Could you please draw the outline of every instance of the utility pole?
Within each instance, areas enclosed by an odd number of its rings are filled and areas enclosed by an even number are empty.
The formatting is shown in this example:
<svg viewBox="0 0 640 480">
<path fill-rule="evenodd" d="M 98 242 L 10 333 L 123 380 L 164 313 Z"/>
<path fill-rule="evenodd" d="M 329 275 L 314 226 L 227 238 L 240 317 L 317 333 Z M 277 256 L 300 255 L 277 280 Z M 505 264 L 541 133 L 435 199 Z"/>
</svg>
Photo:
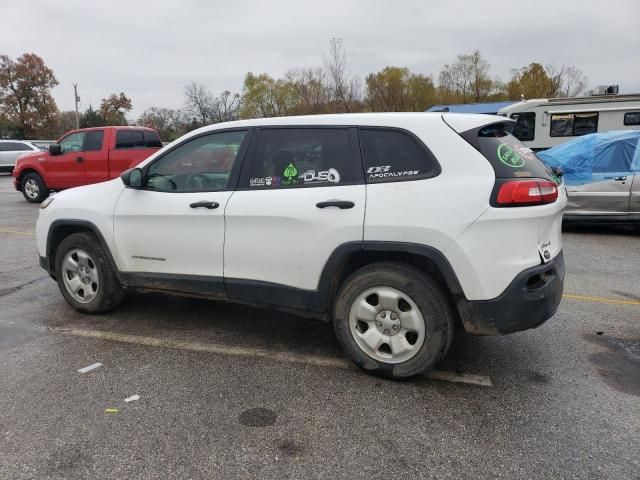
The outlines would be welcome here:
<svg viewBox="0 0 640 480">
<path fill-rule="evenodd" d="M 79 129 L 79 119 L 78 104 L 80 100 L 80 99 L 77 93 L 77 83 L 73 83 L 74 89 L 75 106 L 76 122 L 76 129 Z"/>
</svg>

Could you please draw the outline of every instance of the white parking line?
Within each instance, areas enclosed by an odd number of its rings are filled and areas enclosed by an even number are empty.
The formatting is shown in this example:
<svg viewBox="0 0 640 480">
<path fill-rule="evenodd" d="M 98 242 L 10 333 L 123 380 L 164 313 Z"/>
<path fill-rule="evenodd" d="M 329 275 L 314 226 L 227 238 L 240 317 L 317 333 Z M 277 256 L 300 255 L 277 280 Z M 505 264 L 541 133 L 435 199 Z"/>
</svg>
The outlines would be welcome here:
<svg viewBox="0 0 640 480">
<path fill-rule="evenodd" d="M 83 374 L 100 367 L 104 364 L 100 363 L 95 363 L 88 366 L 82 368 L 78 370 L 78 373 L 82 373 Z"/>
<path fill-rule="evenodd" d="M 148 346 L 170 348 L 230 356 L 260 358 L 282 362 L 343 369 L 358 369 L 350 361 L 341 358 L 283 352 L 253 348 L 207 343 L 184 341 L 165 338 L 126 334 L 116 332 L 50 326 L 49 330 L 62 334 L 88 338 L 92 338 Z M 470 384 L 480 386 L 493 387 L 490 377 L 471 374 L 442 371 L 432 371 L 427 377 L 433 380 Z"/>
</svg>

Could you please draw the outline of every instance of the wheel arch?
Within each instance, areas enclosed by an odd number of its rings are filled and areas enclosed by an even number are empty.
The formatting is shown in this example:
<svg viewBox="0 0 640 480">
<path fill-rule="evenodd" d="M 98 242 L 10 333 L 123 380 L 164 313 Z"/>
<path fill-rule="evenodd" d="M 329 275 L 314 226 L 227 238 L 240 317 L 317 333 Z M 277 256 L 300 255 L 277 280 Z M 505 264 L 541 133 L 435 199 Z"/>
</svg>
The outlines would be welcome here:
<svg viewBox="0 0 640 480">
<path fill-rule="evenodd" d="M 453 309 L 457 314 L 456 302 L 458 298 L 464 298 L 464 293 L 459 281 L 451 265 L 442 252 L 436 248 L 424 245 L 402 242 L 388 242 L 367 241 L 363 242 L 352 242 L 341 245 L 334 251 L 325 265 L 318 286 L 317 306 L 313 309 L 319 311 L 328 311 L 333 302 L 341 284 L 345 281 L 347 277 L 360 268 L 371 263 L 387 261 L 394 261 L 411 265 L 420 269 L 431 276 L 443 289 L 449 296 Z"/>
<path fill-rule="evenodd" d="M 46 262 L 49 273 L 55 278 L 55 261 L 56 251 L 61 242 L 70 235 L 78 233 L 90 233 L 94 235 L 105 252 L 111 267 L 120 282 L 119 271 L 109 248 L 102 234 L 99 229 L 94 223 L 84 220 L 63 219 L 52 222 L 48 231 L 46 245 Z"/>
<path fill-rule="evenodd" d="M 40 176 L 42 180 L 46 187 L 46 183 L 44 177 L 43 172 L 42 172 L 33 166 L 29 165 L 24 167 L 16 174 L 15 169 L 14 172 L 14 177 L 19 181 L 17 182 L 22 182 L 22 180 L 27 174 L 34 173 Z"/>
</svg>

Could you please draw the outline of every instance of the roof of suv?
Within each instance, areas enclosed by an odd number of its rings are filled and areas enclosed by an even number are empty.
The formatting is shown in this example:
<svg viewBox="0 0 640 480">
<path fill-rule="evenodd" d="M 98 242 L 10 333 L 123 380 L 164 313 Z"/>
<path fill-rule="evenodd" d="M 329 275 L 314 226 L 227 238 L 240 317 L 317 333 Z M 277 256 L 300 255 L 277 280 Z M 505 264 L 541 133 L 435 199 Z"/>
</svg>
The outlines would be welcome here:
<svg viewBox="0 0 640 480">
<path fill-rule="evenodd" d="M 497 121 L 512 121 L 506 118 L 492 115 L 470 114 L 415 112 L 398 112 L 396 113 L 357 113 L 313 115 L 264 118 L 227 122 L 206 126 L 192 132 L 192 134 L 227 128 L 287 125 L 309 125 L 320 126 L 327 125 L 358 126 L 374 126 L 401 127 L 424 126 L 425 122 L 440 122 L 444 121 L 458 131 L 466 130 Z"/>
</svg>

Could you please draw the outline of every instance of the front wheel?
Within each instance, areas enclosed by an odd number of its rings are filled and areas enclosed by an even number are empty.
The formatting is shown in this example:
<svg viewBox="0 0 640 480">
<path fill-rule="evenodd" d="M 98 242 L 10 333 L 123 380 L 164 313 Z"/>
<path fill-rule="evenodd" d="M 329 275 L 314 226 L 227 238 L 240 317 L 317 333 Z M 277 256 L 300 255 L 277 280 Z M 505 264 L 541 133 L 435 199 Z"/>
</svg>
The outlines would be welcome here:
<svg viewBox="0 0 640 480">
<path fill-rule="evenodd" d="M 21 190 L 25 199 L 31 203 L 41 203 L 49 195 L 49 191 L 41 176 L 36 173 L 28 173 L 22 178 L 21 185 Z"/>
<path fill-rule="evenodd" d="M 404 378 L 428 372 L 446 354 L 451 342 L 454 326 L 453 315 L 447 297 L 437 283 L 419 269 L 400 263 L 377 263 L 362 268 L 354 273 L 344 283 L 337 296 L 334 311 L 334 326 L 337 337 L 348 357 L 357 365 L 373 374 L 394 378 Z"/>
<path fill-rule="evenodd" d="M 65 238 L 60 244 L 56 252 L 55 263 L 56 279 L 61 292 L 69 304 L 77 310 L 84 313 L 102 313 L 112 310 L 122 303 L 124 296 L 123 288 L 118 281 L 106 255 L 95 236 L 89 233 L 77 233 Z"/>
</svg>

